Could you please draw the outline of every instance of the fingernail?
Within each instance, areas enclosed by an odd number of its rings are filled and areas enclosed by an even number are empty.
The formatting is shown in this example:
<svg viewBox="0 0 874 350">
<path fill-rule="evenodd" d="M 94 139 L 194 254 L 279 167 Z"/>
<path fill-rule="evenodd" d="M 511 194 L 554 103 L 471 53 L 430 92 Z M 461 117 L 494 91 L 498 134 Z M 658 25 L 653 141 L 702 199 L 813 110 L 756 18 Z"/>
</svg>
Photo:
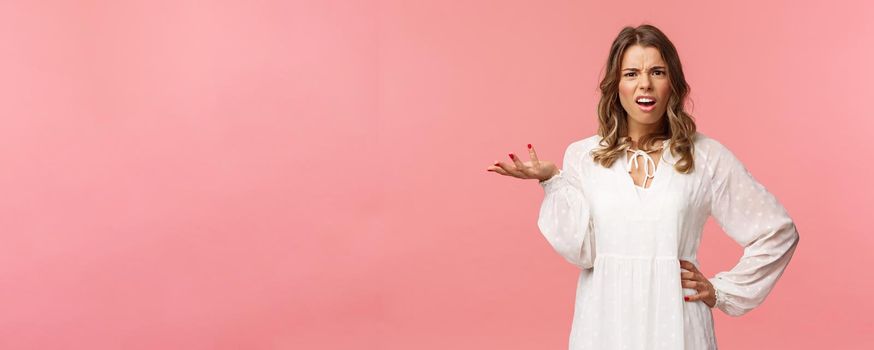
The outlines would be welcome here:
<svg viewBox="0 0 874 350">
<path fill-rule="evenodd" d="M 511 153 L 510 152 L 509 156 L 512 160 L 514 157 L 515 156 Z"/>
<path fill-rule="evenodd" d="M 527 145 L 530 150 L 532 147 L 532 146 L 533 145 L 529 144 Z"/>
<path fill-rule="evenodd" d="M 688 298 L 690 297 L 686 296 L 683 298 L 687 301 L 690 299 Z"/>
</svg>

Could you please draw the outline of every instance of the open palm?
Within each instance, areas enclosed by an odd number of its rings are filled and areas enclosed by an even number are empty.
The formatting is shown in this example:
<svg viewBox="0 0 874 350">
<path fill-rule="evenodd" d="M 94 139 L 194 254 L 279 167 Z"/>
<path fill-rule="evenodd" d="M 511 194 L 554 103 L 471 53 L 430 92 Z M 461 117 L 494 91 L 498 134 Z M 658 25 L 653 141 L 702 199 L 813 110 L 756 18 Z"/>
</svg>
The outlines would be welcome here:
<svg viewBox="0 0 874 350">
<path fill-rule="evenodd" d="M 539 160 L 533 147 L 529 143 L 528 148 L 529 155 L 531 160 L 523 162 L 511 152 L 509 155 L 513 163 L 495 161 L 493 165 L 488 167 L 486 171 L 492 171 L 502 175 L 511 176 L 522 179 L 537 179 L 540 181 L 545 181 L 549 179 L 553 176 L 558 173 L 558 169 L 554 162 L 543 160 Z"/>
</svg>

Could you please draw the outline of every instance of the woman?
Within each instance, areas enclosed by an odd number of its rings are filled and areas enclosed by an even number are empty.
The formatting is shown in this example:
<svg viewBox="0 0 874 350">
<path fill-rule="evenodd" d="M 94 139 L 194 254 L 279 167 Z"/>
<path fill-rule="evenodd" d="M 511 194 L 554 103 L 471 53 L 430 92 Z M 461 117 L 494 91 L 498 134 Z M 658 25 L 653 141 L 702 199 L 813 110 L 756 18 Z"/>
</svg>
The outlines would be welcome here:
<svg viewBox="0 0 874 350">
<path fill-rule="evenodd" d="M 581 268 L 569 349 L 717 349 L 711 308 L 716 307 L 731 316 L 740 316 L 761 304 L 789 263 L 800 237 L 784 207 L 748 171 L 735 155 L 719 142 L 696 131 L 696 124 L 683 107 L 689 89 L 675 47 L 659 29 L 650 25 L 624 28 L 612 44 L 601 89 L 598 133 L 570 144 L 564 155 L 563 168 L 559 170 L 554 163 L 538 159 L 535 150 L 528 144 L 530 161 L 523 162 L 511 153 L 512 163 L 497 162 L 487 170 L 523 179 L 538 179 L 545 192 L 537 225 L 551 246 L 569 262 Z M 725 232 L 745 249 L 743 256 L 734 268 L 708 279 L 701 273 L 696 256 L 705 220 L 712 214 Z"/>
</svg>

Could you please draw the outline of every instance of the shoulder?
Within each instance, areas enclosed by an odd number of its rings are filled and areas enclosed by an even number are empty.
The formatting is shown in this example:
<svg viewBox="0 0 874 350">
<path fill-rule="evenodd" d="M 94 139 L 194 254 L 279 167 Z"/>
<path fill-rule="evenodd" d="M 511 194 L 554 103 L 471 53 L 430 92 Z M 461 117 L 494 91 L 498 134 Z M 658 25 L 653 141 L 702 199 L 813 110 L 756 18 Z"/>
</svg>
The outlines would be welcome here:
<svg viewBox="0 0 874 350">
<path fill-rule="evenodd" d="M 596 135 L 587 136 L 581 139 L 578 139 L 570 143 L 565 150 L 564 159 L 565 164 L 577 167 L 580 171 L 584 171 L 592 161 L 591 151 L 597 146 L 601 138 L 601 137 L 596 134 Z"/>
<path fill-rule="evenodd" d="M 709 154 L 712 152 L 716 152 L 726 148 L 723 143 L 716 139 L 710 136 L 699 131 L 696 131 L 693 142 L 696 148 L 696 152 L 700 152 L 703 154 Z"/>
<path fill-rule="evenodd" d="M 704 168 L 703 170 L 713 176 L 717 173 L 738 166 L 744 166 L 734 153 L 722 142 L 710 136 L 697 131 L 693 142 L 695 149 L 695 157 L 702 162 L 696 162 L 699 166 Z"/>
<path fill-rule="evenodd" d="M 602 137 L 596 134 L 595 135 L 587 136 L 581 139 L 576 140 L 572 142 L 568 145 L 565 154 L 567 158 L 569 156 L 582 161 L 585 158 L 591 159 L 590 152 L 595 149 L 598 145 Z"/>
<path fill-rule="evenodd" d="M 696 156 L 700 156 L 706 160 L 714 160 L 724 156 L 728 156 L 733 155 L 730 149 L 722 142 L 706 134 L 697 131 L 693 141 Z"/>
</svg>

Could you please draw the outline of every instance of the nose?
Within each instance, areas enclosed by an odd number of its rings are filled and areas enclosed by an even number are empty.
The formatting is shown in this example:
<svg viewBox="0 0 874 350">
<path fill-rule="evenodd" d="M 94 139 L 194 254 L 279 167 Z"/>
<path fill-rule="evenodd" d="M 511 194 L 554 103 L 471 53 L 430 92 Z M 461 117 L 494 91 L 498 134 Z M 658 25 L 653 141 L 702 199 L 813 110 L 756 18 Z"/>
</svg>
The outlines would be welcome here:
<svg viewBox="0 0 874 350">
<path fill-rule="evenodd" d="M 642 74 L 640 79 L 639 84 L 642 90 L 645 90 L 643 91 L 649 90 L 650 86 L 650 79 L 647 75 L 643 74 Z"/>
</svg>

